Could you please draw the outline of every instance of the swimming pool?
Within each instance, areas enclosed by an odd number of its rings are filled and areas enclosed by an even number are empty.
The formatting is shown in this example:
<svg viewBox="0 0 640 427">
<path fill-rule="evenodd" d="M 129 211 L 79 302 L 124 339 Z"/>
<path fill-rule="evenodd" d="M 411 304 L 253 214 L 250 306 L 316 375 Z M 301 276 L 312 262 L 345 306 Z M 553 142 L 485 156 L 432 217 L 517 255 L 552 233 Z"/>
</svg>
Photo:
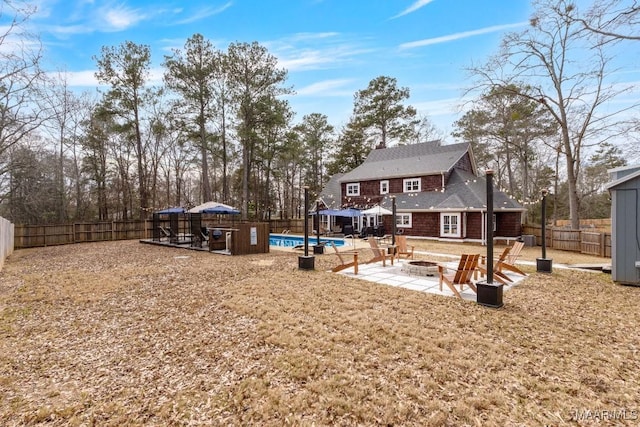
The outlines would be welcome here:
<svg viewBox="0 0 640 427">
<path fill-rule="evenodd" d="M 289 247 L 293 247 L 304 244 L 304 236 L 298 236 L 282 234 L 270 234 L 269 243 L 272 246 Z M 320 241 L 326 243 L 330 241 L 334 243 L 337 247 L 346 245 L 344 239 L 338 238 L 333 238 L 321 237 Z M 317 242 L 317 236 L 309 236 L 309 246 L 314 246 Z"/>
</svg>

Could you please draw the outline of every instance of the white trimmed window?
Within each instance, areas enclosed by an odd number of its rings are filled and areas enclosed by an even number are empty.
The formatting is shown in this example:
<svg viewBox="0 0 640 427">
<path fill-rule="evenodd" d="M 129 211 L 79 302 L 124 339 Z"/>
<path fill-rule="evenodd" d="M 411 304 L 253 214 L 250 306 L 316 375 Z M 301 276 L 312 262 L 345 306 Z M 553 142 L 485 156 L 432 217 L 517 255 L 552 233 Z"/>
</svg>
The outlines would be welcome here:
<svg viewBox="0 0 640 427">
<path fill-rule="evenodd" d="M 389 192 L 389 181 L 387 180 L 384 180 L 380 181 L 380 193 L 381 195 L 390 193 Z"/>
<path fill-rule="evenodd" d="M 412 214 L 410 213 L 400 213 L 396 214 L 396 226 L 402 228 L 411 228 L 412 226 Z"/>
<path fill-rule="evenodd" d="M 419 178 L 409 178 L 403 180 L 403 184 L 404 192 L 417 192 L 421 191 L 421 179 Z"/>
<path fill-rule="evenodd" d="M 448 213 L 441 213 L 441 237 L 461 237 L 460 219 L 461 217 L 460 213 L 456 213 L 452 214 Z"/>
<path fill-rule="evenodd" d="M 347 183 L 346 186 L 346 195 L 349 196 L 359 196 L 360 194 L 360 183 Z"/>
</svg>

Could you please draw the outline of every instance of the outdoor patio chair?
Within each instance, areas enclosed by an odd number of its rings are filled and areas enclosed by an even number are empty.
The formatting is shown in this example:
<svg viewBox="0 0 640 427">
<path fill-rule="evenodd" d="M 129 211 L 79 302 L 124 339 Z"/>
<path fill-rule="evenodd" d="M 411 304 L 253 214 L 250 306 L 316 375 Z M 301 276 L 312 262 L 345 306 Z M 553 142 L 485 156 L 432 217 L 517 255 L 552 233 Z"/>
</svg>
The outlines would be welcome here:
<svg viewBox="0 0 640 427">
<path fill-rule="evenodd" d="M 494 262 L 493 275 L 493 279 L 503 284 L 507 285 L 513 281 L 502 271 L 502 269 L 512 247 L 506 247 L 503 251 L 498 260 Z M 477 272 L 479 272 L 481 277 L 487 276 L 487 267 L 486 256 L 482 256 L 478 264 L 477 268 Z"/>
<path fill-rule="evenodd" d="M 333 241 L 328 244 L 334 249 L 335 253 L 339 259 L 340 264 L 332 268 L 332 272 L 336 272 L 352 267 L 354 268 L 354 274 L 358 274 L 358 251 L 348 251 L 340 252 Z M 346 255 L 353 255 L 353 261 L 346 260 Z M 345 255 L 345 257 L 342 256 Z"/>
<path fill-rule="evenodd" d="M 521 250 L 524 246 L 524 242 L 515 242 L 511 248 L 511 249 L 507 258 L 506 262 L 511 265 L 515 265 L 516 262 L 520 255 Z"/>
<path fill-rule="evenodd" d="M 516 259 L 518 258 L 524 244 L 523 242 L 516 242 L 512 247 L 508 247 L 504 250 L 502 254 L 498 260 L 495 264 L 494 269 L 494 275 L 505 278 L 510 281 L 512 281 L 505 275 L 505 270 L 524 276 L 527 274 L 514 265 Z M 484 265 L 484 262 L 480 263 Z"/>
<path fill-rule="evenodd" d="M 401 257 L 408 259 L 414 259 L 414 245 L 407 245 L 407 237 L 403 235 L 395 237 L 396 247 L 397 245 L 396 255 L 398 259 Z"/>
<path fill-rule="evenodd" d="M 477 288 L 472 282 L 472 278 L 477 267 L 480 254 L 462 254 L 458 267 L 453 273 L 447 273 L 447 267 L 442 265 L 438 265 L 440 292 L 443 288 L 442 284 L 445 283 L 457 297 L 462 298 L 460 294 L 463 290 L 465 285 L 469 286 L 473 291 L 477 293 Z M 460 292 L 455 288 L 456 284 L 460 287 Z"/>
<path fill-rule="evenodd" d="M 374 239 L 367 239 L 373 252 L 373 258 L 365 262 L 367 264 L 382 261 L 383 266 L 386 266 L 386 259 L 389 259 L 391 261 L 391 265 L 393 265 L 394 259 L 394 253 L 388 253 L 387 248 L 383 248 L 379 247 L 377 241 Z"/>
</svg>

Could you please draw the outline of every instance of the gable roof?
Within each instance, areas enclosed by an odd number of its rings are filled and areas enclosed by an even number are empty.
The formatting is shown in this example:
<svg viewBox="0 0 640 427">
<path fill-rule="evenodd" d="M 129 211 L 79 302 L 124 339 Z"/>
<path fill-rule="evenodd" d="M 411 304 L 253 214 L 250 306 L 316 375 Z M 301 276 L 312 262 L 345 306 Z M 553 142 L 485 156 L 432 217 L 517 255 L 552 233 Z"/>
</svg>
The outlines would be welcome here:
<svg viewBox="0 0 640 427">
<path fill-rule="evenodd" d="M 325 184 L 318 198 L 323 202 L 327 209 L 340 209 L 342 203 L 341 200 L 341 188 L 339 180 L 344 174 L 339 173 L 332 176 L 329 181 Z M 312 210 L 316 208 L 314 207 Z"/>
<path fill-rule="evenodd" d="M 340 183 L 372 180 L 437 174 L 448 171 L 471 149 L 467 143 L 462 143 L 446 145 L 440 145 L 438 140 L 423 143 L 399 146 L 381 149 L 374 149 L 360 166 L 345 174 L 339 179 Z"/>
<path fill-rule="evenodd" d="M 398 212 L 422 211 L 486 211 L 486 178 L 478 177 L 468 172 L 458 169 L 453 169 L 450 178 L 444 191 L 431 191 L 411 193 L 396 193 L 396 207 Z M 509 197 L 503 192 L 494 189 L 494 211 L 525 211 L 522 205 Z M 380 204 L 386 208 L 391 208 L 391 201 L 388 194 Z"/>
<path fill-rule="evenodd" d="M 639 164 L 634 166 L 628 166 L 623 168 L 619 168 L 613 169 L 608 171 L 614 180 L 608 183 L 605 188 L 610 191 L 621 185 L 634 180 L 638 177 L 640 177 L 640 168 Z"/>
</svg>

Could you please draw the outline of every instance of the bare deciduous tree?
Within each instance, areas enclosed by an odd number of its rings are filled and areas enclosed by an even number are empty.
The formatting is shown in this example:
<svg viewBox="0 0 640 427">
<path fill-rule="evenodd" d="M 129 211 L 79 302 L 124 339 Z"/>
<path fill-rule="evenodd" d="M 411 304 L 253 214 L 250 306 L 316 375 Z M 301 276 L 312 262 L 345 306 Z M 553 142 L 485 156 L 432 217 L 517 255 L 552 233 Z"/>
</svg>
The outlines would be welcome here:
<svg viewBox="0 0 640 427">
<path fill-rule="evenodd" d="M 35 11 L 28 3 L 20 1 L 4 1 L 0 2 L 0 15 L 7 24 L 0 28 L 0 178 L 7 172 L 9 161 L 8 155 L 11 149 L 25 139 L 42 124 L 46 111 L 38 107 L 39 94 L 44 74 L 40 68 L 41 54 L 41 48 L 39 40 L 31 34 L 25 31 L 25 23 Z"/>
<path fill-rule="evenodd" d="M 575 21 L 581 25 L 587 30 L 594 33 L 599 36 L 603 36 L 605 41 L 611 39 L 640 41 L 640 34 L 637 32 L 640 27 L 640 5 L 637 0 L 633 0 L 633 4 L 629 4 L 627 0 L 609 0 L 605 1 L 596 1 L 584 16 L 576 15 L 573 5 L 564 11 L 566 19 Z"/>
<path fill-rule="evenodd" d="M 580 170 L 585 149 L 598 144 L 615 136 L 618 130 L 616 120 L 619 114 L 636 106 L 628 106 L 621 110 L 613 110 L 611 101 L 627 89 L 621 89 L 608 81 L 614 69 L 602 43 L 592 43 L 582 26 L 575 20 L 566 20 L 566 15 L 574 6 L 567 1 L 539 0 L 534 3 L 536 11 L 527 30 L 507 35 L 503 41 L 503 48 L 499 55 L 483 67 L 472 70 L 480 79 L 480 84 L 485 90 L 495 87 L 523 87 L 518 82 L 525 82 L 528 86 L 527 91 L 514 90 L 515 94 L 537 102 L 546 109 L 559 128 L 559 148 L 565 160 L 571 227 L 579 227 L 579 182 Z M 553 147 L 558 141 L 549 140 L 548 144 Z"/>
</svg>

